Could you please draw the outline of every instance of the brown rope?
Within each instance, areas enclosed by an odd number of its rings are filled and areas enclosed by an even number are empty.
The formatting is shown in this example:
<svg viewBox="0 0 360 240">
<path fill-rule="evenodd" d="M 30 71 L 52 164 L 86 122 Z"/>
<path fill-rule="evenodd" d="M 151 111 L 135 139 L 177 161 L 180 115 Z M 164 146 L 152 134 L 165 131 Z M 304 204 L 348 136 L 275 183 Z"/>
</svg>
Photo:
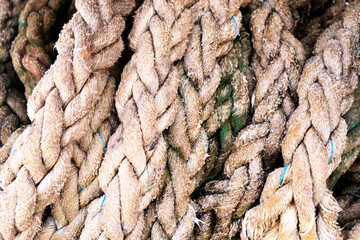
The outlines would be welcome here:
<svg viewBox="0 0 360 240">
<path fill-rule="evenodd" d="M 356 2 L 348 7 L 343 20 L 330 26 L 319 38 L 315 46 L 315 55 L 308 60 L 303 70 L 297 92 L 299 97 L 299 107 L 295 110 L 287 124 L 287 133 L 282 143 L 282 153 L 285 165 L 292 164 L 284 168 L 277 169 L 269 175 L 260 199 L 260 205 L 248 211 L 242 225 L 242 239 L 258 239 L 264 237 L 269 230 L 275 227 L 296 229 L 297 234 L 294 236 L 304 239 L 341 239 L 341 232 L 336 223 L 337 215 L 340 209 L 336 201 L 332 196 L 326 185 L 326 180 L 339 163 L 345 146 L 346 140 L 347 125 L 341 116 L 345 114 L 351 106 L 353 98 L 353 93 L 357 85 L 356 69 L 353 68 L 354 58 L 356 51 L 355 45 L 358 39 L 360 15 L 360 3 Z M 299 228 L 295 225 L 282 224 L 277 221 L 291 204 L 295 204 Z M 319 212 L 316 217 L 316 207 Z"/>
<path fill-rule="evenodd" d="M 13 69 L 9 56 L 9 52 L 12 41 L 16 35 L 17 19 L 26 1 L 14 1 L 2 0 L 0 3 L 1 8 L 0 13 L 0 140 L 3 146 L 7 142 L 12 132 L 16 130 L 19 125 L 28 123 L 28 119 L 26 111 L 26 103 L 23 94 L 19 92 L 16 88 L 18 84 L 17 81 L 17 77 Z"/>
<path fill-rule="evenodd" d="M 80 166 L 78 181 L 84 190 L 96 180 L 94 173 L 99 167 L 103 145 L 98 144 L 99 136 L 95 137 L 98 130 L 105 140 L 111 134 L 106 132 L 109 125 L 107 119 L 110 115 L 112 96 L 114 89 L 114 80 L 109 74 L 108 68 L 120 57 L 123 47 L 123 43 L 120 36 L 124 27 L 123 15 L 127 15 L 132 10 L 132 5 L 125 4 L 121 1 L 84 1 L 78 0 L 75 5 L 78 11 L 64 28 L 56 45 L 59 54 L 56 61 L 38 84 L 29 98 L 28 107 L 29 118 L 33 121 L 16 140 L 14 144 L 14 151 L 0 167 L 0 179 L 1 185 L 0 204 L 2 223 L 0 229 L 1 236 L 5 239 L 11 239 L 15 237 L 25 239 L 33 239 L 41 223 L 41 218 L 46 206 L 57 203 L 62 190 L 65 184 L 68 189 L 73 189 L 71 183 L 66 183 L 76 165 Z M 75 216 L 73 212 L 69 213 L 68 205 L 64 204 L 62 206 L 68 220 Z M 79 147 L 87 154 L 84 160 L 76 159 Z M 60 199 L 67 199 L 67 195 L 63 193 Z M 74 165 L 70 162 L 74 158 Z"/>
<path fill-rule="evenodd" d="M 49 68 L 55 55 L 53 47 L 54 39 L 58 34 L 54 34 L 54 28 L 62 22 L 58 20 L 64 18 L 58 15 L 67 15 L 63 13 L 64 9 L 68 9 L 70 4 L 70 0 L 40 0 L 30 0 L 23 9 L 18 20 L 19 24 L 19 33 L 12 44 L 11 53 L 12 60 L 15 70 L 25 87 L 25 94 L 28 99 L 33 89 Z"/>
<path fill-rule="evenodd" d="M 81 233 L 80 239 L 96 238 L 102 236 L 115 239 L 125 237 L 136 239 L 142 239 L 149 234 L 150 228 L 154 220 L 155 212 L 149 205 L 158 194 L 162 187 L 164 170 L 166 162 L 166 153 L 167 143 L 161 133 L 173 123 L 175 116 L 175 107 L 174 103 L 180 78 L 179 73 L 179 67 L 173 65 L 174 61 L 182 58 L 187 46 L 190 31 L 193 25 L 193 17 L 200 14 L 202 10 L 202 4 L 191 1 L 179 3 L 152 1 L 146 1 L 136 12 L 134 24 L 129 36 L 130 46 L 135 52 L 130 61 L 125 67 L 122 73 L 120 85 L 115 98 L 117 111 L 121 124 L 115 133 L 110 138 L 107 151 L 98 174 L 99 184 L 105 195 L 90 203 L 89 208 L 94 204 L 97 206 L 92 213 L 87 215 L 84 228 Z"/>
<path fill-rule="evenodd" d="M 225 162 L 223 175 L 220 179 L 209 182 L 204 188 L 204 195 L 199 197 L 197 201 L 201 212 L 205 213 L 201 219 L 207 226 L 211 226 L 213 210 L 216 221 L 214 228 L 203 228 L 209 232 L 204 232 L 200 224 L 199 229 L 202 235 L 220 238 L 234 233 L 232 229 L 238 226 L 237 221 L 258 197 L 260 193 L 260 187 L 263 182 L 262 155 L 264 160 L 265 168 L 270 168 L 274 163 L 268 160 L 275 157 L 279 149 L 278 145 L 283 135 L 286 117 L 291 114 L 293 107 L 291 96 L 297 84 L 304 59 L 302 45 L 290 34 L 291 22 L 291 15 L 287 5 L 280 1 L 270 1 L 262 4 L 253 14 L 252 21 L 253 44 L 255 52 L 253 68 L 257 82 L 253 96 L 252 103 L 255 109 L 252 124 L 241 131 L 235 140 L 233 149 L 229 157 Z"/>
<path fill-rule="evenodd" d="M 196 222 L 194 205 L 189 197 L 202 180 L 203 170 L 208 156 L 208 138 L 207 133 L 202 122 L 206 122 L 211 117 L 215 120 L 222 121 L 218 118 L 222 111 L 216 108 L 216 90 L 220 87 L 221 69 L 216 59 L 228 52 L 236 35 L 239 31 L 241 23 L 241 13 L 238 8 L 244 4 L 240 1 L 233 5 L 229 3 L 217 1 L 209 1 L 209 7 L 194 26 L 191 33 L 189 46 L 185 54 L 183 63 L 184 69 L 179 88 L 179 95 L 175 101 L 177 110 L 177 114 L 174 123 L 169 129 L 167 136 L 170 146 L 167 152 L 168 165 L 164 191 L 159 196 L 156 203 L 157 221 L 151 231 L 151 236 L 165 235 L 169 238 L 182 239 L 191 234 Z M 232 102 L 228 101 L 229 107 L 222 105 L 224 119 L 228 118 L 226 113 L 231 111 Z M 212 115 L 213 110 L 219 112 Z"/>
</svg>

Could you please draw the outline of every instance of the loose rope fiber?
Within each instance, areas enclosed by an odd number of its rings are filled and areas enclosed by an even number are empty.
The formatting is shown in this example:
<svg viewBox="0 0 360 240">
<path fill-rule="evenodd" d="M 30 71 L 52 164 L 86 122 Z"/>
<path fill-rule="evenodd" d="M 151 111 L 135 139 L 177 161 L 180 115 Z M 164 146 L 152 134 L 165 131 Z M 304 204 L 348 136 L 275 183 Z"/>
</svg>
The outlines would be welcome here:
<svg viewBox="0 0 360 240">
<path fill-rule="evenodd" d="M 106 134 L 113 96 L 115 89 L 115 79 L 110 76 L 108 70 L 120 56 L 123 49 L 121 34 L 124 28 L 124 21 L 123 17 L 129 14 L 134 6 L 134 2 L 122 1 L 86 1 L 78 0 L 75 5 L 78 11 L 63 29 L 56 45 L 59 54 L 55 62 L 37 85 L 28 101 L 28 113 L 32 123 L 17 137 L 13 146 L 14 152 L 7 152 L 7 156 L 0 166 L 0 223 L 0 234 L 3 239 L 32 239 L 38 230 L 41 223 L 42 214 L 47 206 L 54 204 L 60 199 L 67 199 L 66 194 L 76 194 L 68 180 L 73 181 L 74 177 L 70 177 L 75 166 L 80 166 L 78 181 L 84 190 L 93 183 L 97 179 L 94 175 L 99 166 L 99 157 L 92 156 L 92 151 L 100 153 L 104 151 L 102 140 L 98 135 L 98 130 L 105 140 L 110 134 Z M 76 214 L 76 205 L 62 203 L 65 214 L 69 213 L 66 205 L 75 209 L 75 213 L 71 211 L 71 215 L 65 215 L 68 221 Z M 71 191 L 60 196 L 65 184 Z M 86 155 L 81 162 L 82 155 L 79 146 Z M 91 144 L 95 141 L 101 144 Z"/>
<path fill-rule="evenodd" d="M 253 58 L 253 68 L 257 82 L 253 95 L 252 104 L 255 110 L 251 125 L 242 130 L 235 139 L 234 146 L 230 155 L 226 160 L 221 178 L 207 183 L 204 188 L 204 194 L 196 200 L 202 215 L 199 220 L 203 222 L 194 235 L 201 234 L 205 240 L 210 236 L 214 238 L 223 238 L 229 234 L 233 235 L 237 231 L 238 221 L 258 197 L 263 183 L 263 164 L 265 169 L 272 168 L 274 159 L 279 151 L 279 144 L 283 135 L 286 119 L 292 112 L 294 108 L 292 97 L 300 76 L 300 70 L 304 62 L 303 49 L 301 45 L 289 31 L 292 25 L 292 21 L 289 8 L 283 1 L 269 1 L 260 5 L 258 9 L 254 12 L 251 19 L 254 49 L 256 53 Z M 213 228 L 212 222 L 216 222 Z"/>
<path fill-rule="evenodd" d="M 336 222 L 337 216 L 340 210 L 339 206 L 326 185 L 326 180 L 339 163 L 346 143 L 347 125 L 342 117 L 351 107 L 353 100 L 353 93 L 358 84 L 357 69 L 353 68 L 356 64 L 356 43 L 359 37 L 360 9 L 360 2 L 356 2 L 347 7 L 343 20 L 333 24 L 318 38 L 314 51 L 314 56 L 307 60 L 297 89 L 299 100 L 299 105 L 292 115 L 287 124 L 287 132 L 282 144 L 282 154 L 284 161 L 284 165 L 291 164 L 286 170 L 281 185 L 279 179 L 283 168 L 276 169 L 268 177 L 260 199 L 260 204 L 247 212 L 242 223 L 242 239 L 261 239 L 272 233 L 279 239 L 335 239 L 341 239 L 341 232 Z"/>
<path fill-rule="evenodd" d="M 25 87 L 25 94 L 28 99 L 33 89 L 49 68 L 53 61 L 55 53 L 53 47 L 54 38 L 58 36 L 54 28 L 61 24 L 60 19 L 64 19 L 67 13 L 64 14 L 64 10 L 69 8 L 71 1 L 69 0 L 30 0 L 25 6 L 20 15 L 18 20 L 19 26 L 19 32 L 12 45 L 11 51 L 11 55 L 14 68 Z"/>
<path fill-rule="evenodd" d="M 14 1 L 2 0 L 0 3 L 0 66 L 0 139 L 1 145 L 5 144 L 9 138 L 12 132 L 16 130 L 19 125 L 28 123 L 28 119 L 26 111 L 26 103 L 23 94 L 16 89 L 18 80 L 11 64 L 9 52 L 12 41 L 16 35 L 16 27 L 18 26 L 17 19 L 23 6 L 27 1 Z"/>
</svg>

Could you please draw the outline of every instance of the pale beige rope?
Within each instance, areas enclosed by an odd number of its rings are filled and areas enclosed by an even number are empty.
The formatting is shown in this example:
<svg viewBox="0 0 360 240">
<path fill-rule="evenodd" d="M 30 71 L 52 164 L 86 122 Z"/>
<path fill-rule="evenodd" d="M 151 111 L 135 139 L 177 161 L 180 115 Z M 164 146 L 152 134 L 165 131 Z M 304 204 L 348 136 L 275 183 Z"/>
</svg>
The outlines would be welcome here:
<svg viewBox="0 0 360 240">
<path fill-rule="evenodd" d="M 149 205 L 156 197 L 163 186 L 167 144 L 162 132 L 171 125 L 174 120 L 176 111 L 174 103 L 180 79 L 179 67 L 173 65 L 174 61 L 182 58 L 189 41 L 189 34 L 196 16 L 202 14 L 203 3 L 191 1 L 185 2 L 145 1 L 135 14 L 134 25 L 129 36 L 130 46 L 135 52 L 130 61 L 125 67 L 121 76 L 121 82 L 116 95 L 116 107 L 121 124 L 115 133 L 110 138 L 107 151 L 98 175 L 100 187 L 106 194 L 100 198 L 103 202 L 97 213 L 87 217 L 84 228 L 81 233 L 80 240 L 105 236 L 111 239 L 120 239 L 124 237 L 132 239 L 143 239 L 149 232 L 155 216 L 155 212 L 149 210 Z M 97 219 L 97 225 L 89 219 Z"/>
<path fill-rule="evenodd" d="M 208 156 L 208 136 L 202 123 L 209 119 L 216 106 L 216 91 L 220 85 L 221 71 L 217 58 L 227 53 L 232 47 L 232 43 L 240 29 L 242 16 L 239 7 L 247 3 L 240 1 L 227 3 L 223 1 L 209 1 L 202 16 L 197 21 L 191 33 L 189 46 L 183 59 L 184 72 L 180 81 L 179 94 L 175 101 L 177 114 L 174 123 L 169 129 L 167 136 L 170 146 L 167 151 L 167 160 L 168 164 L 165 188 L 156 201 L 157 221 L 151 231 L 151 236 L 163 235 L 169 238 L 184 239 L 192 233 L 196 222 L 194 205 L 189 197 L 202 179 L 204 165 Z"/>
<path fill-rule="evenodd" d="M 252 101 L 255 111 L 251 125 L 241 131 L 235 140 L 233 149 L 225 164 L 222 178 L 208 183 L 204 188 L 204 194 L 197 200 L 201 213 L 214 211 L 216 224 L 214 229 L 206 228 L 206 233 L 200 225 L 198 234 L 220 238 L 226 236 L 230 231 L 234 234 L 233 228 L 238 226 L 237 221 L 258 197 L 260 193 L 260 188 L 263 182 L 263 166 L 262 159 L 264 159 L 264 166 L 270 169 L 273 164 L 270 160 L 278 154 L 280 141 L 283 135 L 286 117 L 290 115 L 293 109 L 293 105 L 291 97 L 294 93 L 299 79 L 301 67 L 304 61 L 303 50 L 302 46 L 289 31 L 292 25 L 291 15 L 288 6 L 282 1 L 268 1 L 260 6 L 253 14 L 251 19 L 253 38 L 253 44 L 255 52 L 253 67 L 257 81 Z M 208 214 L 204 214 L 205 219 L 200 219 L 209 226 L 213 220 Z"/>
<path fill-rule="evenodd" d="M 0 140 L 2 145 L 4 145 L 14 130 L 20 125 L 28 123 L 28 119 L 26 111 L 26 102 L 23 94 L 16 89 L 15 88 L 18 83 L 18 79 L 11 64 L 10 53 L 9 55 L 11 43 L 16 35 L 17 31 L 16 30 L 18 26 L 18 18 L 21 10 L 26 2 L 27 1 L 19 1 L 1 0 L 0 3 L 0 74 Z"/>
<path fill-rule="evenodd" d="M 347 240 L 355 240 L 360 239 L 360 223 L 357 223 L 350 232 L 348 236 Z"/>
<path fill-rule="evenodd" d="M 44 208 L 56 201 L 71 172 L 72 166 L 71 160 L 76 152 L 77 144 L 83 148 L 90 147 L 88 141 L 103 123 L 108 116 L 112 98 L 106 91 L 114 82 L 107 69 L 120 57 L 123 46 L 121 35 L 124 25 L 123 15 L 130 11 L 127 6 L 118 1 L 75 1 L 78 12 L 64 28 L 56 45 L 59 54 L 56 61 L 34 90 L 33 94 L 29 97 L 28 108 L 28 113 L 32 122 L 16 140 L 13 146 L 15 150 L 0 167 L 1 196 L 0 215 L 1 220 L 0 233 L 3 239 L 32 239 L 38 230 Z M 100 163 L 84 164 L 90 160 L 85 159 L 79 168 L 87 166 L 83 171 L 96 171 Z M 95 178 L 93 174 L 85 175 L 83 189 Z"/>
<path fill-rule="evenodd" d="M 288 206 L 295 202 L 299 222 L 297 232 L 294 238 L 311 239 L 341 239 L 340 230 L 336 223 L 337 215 L 340 209 L 336 201 L 332 196 L 326 185 L 326 180 L 339 163 L 345 146 L 346 140 L 347 125 L 341 117 L 351 106 L 353 99 L 353 93 L 357 85 L 357 72 L 353 67 L 356 51 L 356 43 L 359 37 L 360 9 L 360 2 L 356 2 L 347 8 L 343 21 L 331 25 L 319 38 L 315 46 L 315 55 L 308 60 L 303 70 L 298 88 L 299 106 L 294 112 L 287 124 L 287 133 L 282 143 L 282 153 L 285 165 L 292 163 L 286 168 L 277 169 L 268 176 L 260 201 L 260 205 L 248 211 L 242 225 L 242 239 L 258 239 L 263 237 L 268 230 L 279 224 L 278 219 L 281 218 Z M 282 181 L 280 181 L 282 171 L 284 173 Z"/>
</svg>

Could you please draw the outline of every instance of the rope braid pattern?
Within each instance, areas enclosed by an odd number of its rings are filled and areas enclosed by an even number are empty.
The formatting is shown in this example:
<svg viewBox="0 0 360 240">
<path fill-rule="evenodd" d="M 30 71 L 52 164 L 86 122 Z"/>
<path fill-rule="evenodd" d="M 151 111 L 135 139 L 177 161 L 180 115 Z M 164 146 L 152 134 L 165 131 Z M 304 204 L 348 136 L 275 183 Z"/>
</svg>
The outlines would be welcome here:
<svg viewBox="0 0 360 240">
<path fill-rule="evenodd" d="M 18 20 L 19 24 L 19 33 L 12 44 L 11 55 L 14 68 L 17 74 L 25 87 L 25 94 L 28 99 L 33 89 L 49 68 L 52 63 L 51 59 L 55 55 L 53 47 L 53 35 L 54 27 L 59 24 L 59 16 L 56 14 L 63 14 L 62 12 L 58 12 L 62 5 L 69 5 L 67 0 L 30 0 L 22 11 Z"/>
<path fill-rule="evenodd" d="M 277 155 L 279 143 L 283 135 L 286 118 L 293 111 L 293 104 L 291 99 L 292 91 L 296 88 L 300 73 L 301 67 L 304 61 L 302 45 L 292 35 L 289 31 L 291 27 L 291 17 L 289 9 L 282 1 L 272 1 L 261 5 L 253 14 L 251 20 L 252 24 L 253 42 L 255 53 L 253 67 L 257 81 L 252 101 L 255 111 L 251 125 L 242 130 L 235 139 L 231 154 L 225 162 L 224 170 L 221 178 L 207 183 L 203 190 L 203 194 L 197 200 L 202 215 L 200 219 L 204 224 L 195 235 L 199 235 L 198 239 L 206 239 L 210 237 L 219 238 L 226 237 L 229 233 L 234 234 L 233 227 L 237 227 L 236 220 L 241 217 L 258 197 L 260 193 L 260 187 L 263 183 L 262 156 L 264 160 L 265 168 L 270 168 L 273 164 L 270 159 Z M 216 227 L 211 227 L 215 217 Z"/>
<path fill-rule="evenodd" d="M 129 239 L 144 239 L 150 232 L 150 228 L 155 219 L 155 204 L 149 205 L 160 192 L 163 187 L 167 144 L 162 132 L 172 124 L 175 118 L 176 110 L 175 100 L 180 80 L 180 68 L 172 64 L 183 57 L 189 41 L 189 36 L 195 17 L 202 14 L 203 3 L 191 1 L 184 2 L 146 1 L 136 12 L 134 24 L 129 36 L 130 46 L 135 53 L 122 72 L 120 85 L 117 91 L 115 99 L 116 107 L 121 124 L 114 134 L 110 138 L 107 151 L 99 171 L 99 184 L 105 195 L 91 202 L 80 239 L 93 239 L 103 236 L 112 239 L 121 239 L 125 237 Z"/>
<path fill-rule="evenodd" d="M 221 80 L 216 93 L 216 98 L 214 107 L 209 118 L 202 124 L 208 137 L 207 151 L 209 156 L 206 158 L 206 162 L 201 171 L 199 186 L 202 182 L 212 180 L 222 170 L 224 162 L 230 154 L 233 142 L 233 137 L 236 136 L 246 123 L 250 106 L 250 100 L 254 85 L 254 80 L 250 65 L 251 43 L 249 38 L 249 34 L 242 29 L 240 33 L 239 41 L 234 41 L 234 46 L 219 62 L 221 76 Z"/>
<path fill-rule="evenodd" d="M 338 167 L 334 170 L 329 178 L 328 177 L 327 184 L 331 190 L 335 185 L 340 177 L 348 171 L 349 171 L 350 177 L 352 181 L 355 181 L 357 178 L 359 170 L 354 162 L 356 161 L 360 152 L 360 92 L 359 84 L 355 91 L 354 96 L 354 101 L 352 106 L 348 112 L 343 116 L 348 126 L 347 141 L 345 149 L 342 155 L 342 159 Z"/>
<path fill-rule="evenodd" d="M 189 46 L 185 54 L 183 62 L 184 71 L 179 86 L 179 94 L 175 101 L 177 112 L 174 123 L 166 134 L 170 146 L 167 151 L 168 167 L 166 171 L 164 190 L 158 198 L 156 202 L 157 220 L 151 230 L 151 238 L 164 238 L 185 239 L 192 233 L 196 220 L 194 205 L 190 197 L 203 178 L 205 164 L 207 164 L 209 146 L 208 135 L 204 127 L 206 125 L 213 125 L 209 128 L 220 128 L 221 122 L 230 118 L 233 103 L 231 99 L 226 104 L 216 104 L 217 93 L 221 80 L 221 68 L 218 62 L 217 58 L 227 53 L 233 47 L 233 41 L 240 29 L 242 15 L 238 8 L 246 3 L 242 2 L 208 1 L 204 13 L 197 21 L 191 33 Z M 240 74 L 235 81 L 241 82 Z M 241 117 L 241 113 L 235 113 Z M 238 101 L 234 103 L 242 104 Z M 234 110 L 240 110 L 235 107 Z"/>
<path fill-rule="evenodd" d="M 1 145 L 5 144 L 9 138 L 12 132 L 16 130 L 19 124 L 25 124 L 29 122 L 26 111 L 26 103 L 23 95 L 16 88 L 15 90 L 17 77 L 14 71 L 9 57 L 9 53 L 11 42 L 16 35 L 17 19 L 20 13 L 21 9 L 24 5 L 26 1 L 15 1 L 1 0 L 0 3 L 1 8 L 0 13 L 0 139 Z"/>
<path fill-rule="evenodd" d="M 271 233 L 281 239 L 341 239 L 340 230 L 336 223 L 337 215 L 340 209 L 336 201 L 332 196 L 326 185 L 326 180 L 339 163 L 346 143 L 347 124 L 341 116 L 345 114 L 351 106 L 353 101 L 353 93 L 358 83 L 356 71 L 353 67 L 356 45 L 359 36 L 360 2 L 348 6 L 342 22 L 333 24 L 319 37 L 314 50 L 315 55 L 308 60 L 303 70 L 298 88 L 299 104 L 287 124 L 287 133 L 282 143 L 282 152 L 285 168 L 276 169 L 268 177 L 261 196 L 259 205 L 249 210 L 246 214 L 242 224 L 242 239 L 259 239 L 264 238 Z M 317 206 L 318 216 L 314 213 Z"/>
<path fill-rule="evenodd" d="M 56 46 L 59 53 L 57 59 L 38 84 L 29 98 L 28 107 L 28 113 L 32 123 L 15 140 L 13 153 L 7 152 L 8 157 L 0 166 L 0 205 L 1 219 L 0 234 L 3 239 L 12 239 L 16 236 L 21 239 L 32 239 L 38 230 L 45 207 L 51 204 L 56 205 L 61 193 L 62 207 L 67 221 L 71 221 L 76 213 L 77 204 L 66 204 L 68 194 L 76 195 L 72 183 L 67 182 L 77 180 L 73 175 L 75 167 L 80 166 L 76 187 L 80 184 L 85 192 L 96 180 L 95 174 L 98 170 L 104 149 L 98 142 L 107 140 L 110 134 L 108 118 L 115 89 L 115 79 L 110 76 L 108 70 L 120 56 L 123 49 L 121 34 L 124 28 L 124 16 L 129 14 L 134 4 L 124 1 L 84 1 L 78 0 L 76 4 L 77 12 L 68 24 L 64 26 Z M 97 130 L 102 136 L 101 140 L 96 134 Z M 53 211 L 59 209 L 53 206 Z M 62 192 L 64 186 L 68 187 Z M 59 225 L 64 223 L 59 221 Z"/>
</svg>

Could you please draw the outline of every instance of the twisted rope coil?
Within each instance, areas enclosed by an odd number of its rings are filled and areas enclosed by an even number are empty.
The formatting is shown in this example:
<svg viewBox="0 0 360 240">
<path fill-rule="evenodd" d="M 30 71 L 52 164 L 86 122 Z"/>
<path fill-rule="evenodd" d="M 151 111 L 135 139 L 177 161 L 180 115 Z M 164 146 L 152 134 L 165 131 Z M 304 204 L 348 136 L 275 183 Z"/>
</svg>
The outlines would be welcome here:
<svg viewBox="0 0 360 240">
<path fill-rule="evenodd" d="M 297 90 L 299 98 L 299 107 L 295 110 L 287 124 L 287 133 L 282 143 L 282 153 L 285 164 L 291 163 L 284 176 L 283 183 L 279 186 L 279 177 L 283 169 L 277 169 L 269 175 L 260 199 L 260 205 L 248 211 L 242 224 L 242 239 L 256 239 L 265 237 L 269 232 L 274 232 L 278 238 L 283 238 L 283 234 L 292 233 L 291 237 L 295 239 L 341 239 L 341 232 L 336 223 L 337 215 L 340 209 L 337 203 L 326 186 L 326 179 L 337 166 L 341 159 L 341 155 L 345 147 L 347 126 L 342 116 L 349 110 L 353 101 L 353 93 L 357 85 L 357 70 L 352 67 L 355 61 L 355 44 L 358 38 L 360 17 L 359 12 L 360 3 L 356 2 L 347 8 L 343 21 L 333 24 L 319 37 L 314 50 L 315 56 L 309 59 L 304 67 L 299 85 Z M 286 217 L 289 211 L 293 211 L 292 218 Z M 330 163 L 328 161 L 332 151 L 333 153 Z M 318 216 L 316 217 L 316 208 L 318 208 Z"/>
<path fill-rule="evenodd" d="M 32 239 L 38 230 L 44 209 L 51 204 L 56 204 L 64 186 L 71 189 L 70 194 L 74 193 L 72 186 L 74 177 L 70 177 L 71 183 L 67 183 L 69 176 L 73 176 L 74 168 L 78 163 L 80 167 L 78 181 L 84 190 L 96 180 L 94 173 L 96 173 L 102 158 L 98 156 L 104 151 L 102 141 L 97 134 L 98 129 L 105 140 L 110 134 L 107 129 L 113 96 L 115 89 L 115 80 L 110 76 L 108 70 L 120 56 L 123 48 L 123 43 L 120 36 L 124 28 L 123 16 L 129 14 L 134 5 L 124 1 L 79 1 L 75 2 L 78 11 L 64 28 L 56 45 L 59 54 L 54 64 L 47 72 L 29 97 L 28 106 L 28 113 L 32 123 L 15 140 L 13 153 L 9 157 L 10 151 L 6 153 L 6 157 L 0 165 L 1 211 L 2 224 L 0 228 L 0 235 L 5 239 L 21 238 L 26 239 Z M 67 205 L 63 205 L 65 214 L 70 214 Z M 72 211 L 70 216 L 66 216 L 68 222 L 75 215 Z M 60 199 L 68 199 L 64 192 Z M 87 153 L 85 157 L 80 150 Z"/>
</svg>

